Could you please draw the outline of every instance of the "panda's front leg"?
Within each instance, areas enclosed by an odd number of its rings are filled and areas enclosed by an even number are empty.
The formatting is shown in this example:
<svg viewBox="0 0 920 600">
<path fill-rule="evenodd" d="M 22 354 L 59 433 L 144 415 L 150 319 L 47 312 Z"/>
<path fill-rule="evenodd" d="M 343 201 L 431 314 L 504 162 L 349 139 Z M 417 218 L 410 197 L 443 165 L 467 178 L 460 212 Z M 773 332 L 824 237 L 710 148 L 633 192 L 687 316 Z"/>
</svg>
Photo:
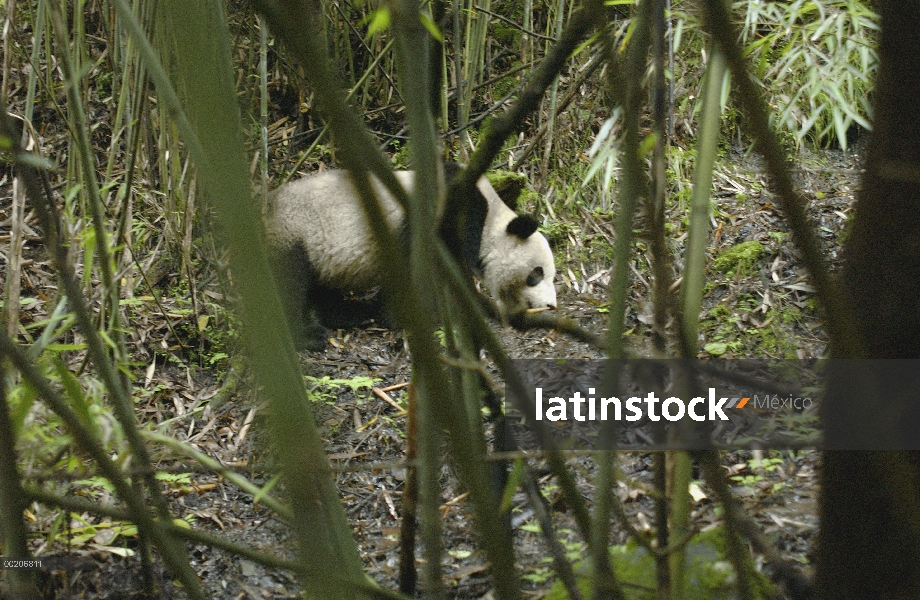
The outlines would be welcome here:
<svg viewBox="0 0 920 600">
<path fill-rule="evenodd" d="M 305 249 L 299 244 L 291 248 L 273 251 L 270 258 L 285 315 L 295 346 L 299 350 L 318 351 L 324 349 L 326 342 L 325 330 L 316 320 L 309 302 L 310 291 L 314 277 Z"/>
</svg>

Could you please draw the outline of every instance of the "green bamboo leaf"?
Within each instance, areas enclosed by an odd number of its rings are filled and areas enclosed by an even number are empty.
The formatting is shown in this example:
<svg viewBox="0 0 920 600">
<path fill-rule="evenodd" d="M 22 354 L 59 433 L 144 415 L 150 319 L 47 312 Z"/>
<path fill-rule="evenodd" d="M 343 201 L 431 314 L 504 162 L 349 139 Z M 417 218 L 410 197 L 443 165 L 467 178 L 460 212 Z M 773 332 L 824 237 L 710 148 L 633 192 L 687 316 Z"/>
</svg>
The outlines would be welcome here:
<svg viewBox="0 0 920 600">
<path fill-rule="evenodd" d="M 573 58 L 579 55 L 584 49 L 593 45 L 602 34 L 602 32 L 597 32 L 576 47 L 570 55 L 569 58 Z"/>
<path fill-rule="evenodd" d="M 365 40 L 377 33 L 388 29 L 391 23 L 391 15 L 389 9 L 384 6 L 374 11 L 369 15 L 368 20 L 369 21 L 367 34 Z"/>
<path fill-rule="evenodd" d="M 264 498 L 269 495 L 271 491 L 281 479 L 281 474 L 276 474 L 266 485 L 260 488 L 257 494 L 254 495 L 253 500 L 254 503 L 258 503 Z"/>
<path fill-rule="evenodd" d="M 632 37 L 635 32 L 638 20 L 632 20 L 628 26 L 621 42 L 619 45 L 618 52 L 624 52 L 628 45 Z"/>
<path fill-rule="evenodd" d="M 680 47 L 684 26 L 685 21 L 683 19 L 677 20 L 677 21 L 673 31 L 673 50 L 676 54 Z"/>
<path fill-rule="evenodd" d="M 775 40 L 773 36 L 768 35 L 761 38 L 752 43 L 747 45 L 744 50 L 743 54 L 746 58 L 751 55 L 755 52 L 762 49 L 764 46 L 768 47 L 772 45 L 772 41 Z"/>
<path fill-rule="evenodd" d="M 440 43 L 444 43 L 444 37 L 437 25 L 433 22 L 428 14 L 424 12 L 419 13 L 420 20 L 423 25 L 436 40 Z"/>
<path fill-rule="evenodd" d="M 81 241 L 84 253 L 83 285 L 89 285 L 91 279 L 94 263 L 94 257 L 96 241 L 96 231 L 94 225 L 88 225 L 84 231 Z"/>
<path fill-rule="evenodd" d="M 654 149 L 657 138 L 657 134 L 651 133 L 644 138 L 641 142 L 638 151 L 640 157 L 643 158 L 647 157 Z"/>
<path fill-rule="evenodd" d="M 814 32 L 810 35 L 810 39 L 815 42 L 819 41 L 830 27 L 836 24 L 838 25 L 838 32 L 840 27 L 839 19 L 825 19 L 820 22 Z M 845 16 L 842 12 L 839 16 Z"/>
<path fill-rule="evenodd" d="M 846 132 L 848 124 L 843 112 L 839 107 L 834 107 L 833 111 L 832 111 L 837 138 L 841 147 L 845 150 L 847 146 L 846 139 Z"/>
<path fill-rule="evenodd" d="M 801 126 L 797 134 L 797 138 L 801 141 L 815 126 L 816 122 L 821 118 L 824 111 L 827 107 L 827 103 L 823 103 L 812 111 L 806 120 Z"/>
<path fill-rule="evenodd" d="M 21 384 L 13 388 L 9 391 L 7 399 L 10 409 L 10 416 L 14 437 L 18 437 L 23 430 L 26 419 L 30 413 L 32 408 L 38 397 L 36 389 L 24 380 Z"/>
<path fill-rule="evenodd" d="M 41 170 L 52 170 L 54 167 L 54 163 L 47 158 L 31 152 L 23 152 L 18 154 L 16 158 L 18 163 L 25 164 Z"/>
<path fill-rule="evenodd" d="M 91 431 L 94 437 L 100 440 L 101 436 L 96 421 L 93 417 L 91 410 L 91 404 L 78 379 L 60 359 L 55 359 L 54 364 L 55 370 L 60 380 L 66 396 L 69 399 L 71 407 L 81 420 L 84 426 Z"/>
</svg>

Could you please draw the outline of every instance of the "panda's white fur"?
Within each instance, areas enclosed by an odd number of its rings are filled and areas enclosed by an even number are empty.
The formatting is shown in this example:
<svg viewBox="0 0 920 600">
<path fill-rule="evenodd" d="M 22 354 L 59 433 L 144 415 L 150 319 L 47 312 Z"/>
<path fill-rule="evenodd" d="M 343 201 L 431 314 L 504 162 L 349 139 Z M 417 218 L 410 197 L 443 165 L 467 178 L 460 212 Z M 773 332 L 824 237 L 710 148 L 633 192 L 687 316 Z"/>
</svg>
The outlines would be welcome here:
<svg viewBox="0 0 920 600">
<path fill-rule="evenodd" d="M 363 209 L 351 182 L 348 170 L 327 170 L 291 182 L 277 189 L 270 200 L 266 228 L 270 245 L 277 248 L 286 248 L 301 244 L 305 250 L 318 281 L 328 287 L 344 291 L 365 292 L 380 284 L 380 272 L 377 260 L 377 253 Z M 372 182 L 390 228 L 395 230 L 403 223 L 404 211 L 375 177 Z M 402 171 L 395 174 L 404 187 L 411 186 L 414 179 L 414 172 Z"/>
<path fill-rule="evenodd" d="M 362 207 L 347 170 L 327 170 L 289 183 L 279 188 L 270 196 L 265 215 L 267 237 L 282 290 L 295 336 L 301 338 L 306 301 L 315 308 L 322 322 L 323 309 L 336 309 L 327 291 L 365 293 L 380 285 L 382 276 L 375 245 Z M 469 203 L 473 211 L 486 212 L 467 220 L 481 225 L 481 231 L 473 231 L 458 253 L 478 255 L 479 264 L 466 266 L 478 274 L 506 315 L 528 308 L 556 308 L 556 295 L 553 283 L 555 268 L 549 244 L 542 234 L 535 231 L 536 223 L 532 218 L 518 215 L 505 205 L 486 178 L 482 176 L 476 184 L 481 196 Z M 390 229 L 403 237 L 404 211 L 380 182 L 371 178 Z M 414 184 L 414 171 L 398 171 L 395 176 L 408 191 Z"/>
</svg>

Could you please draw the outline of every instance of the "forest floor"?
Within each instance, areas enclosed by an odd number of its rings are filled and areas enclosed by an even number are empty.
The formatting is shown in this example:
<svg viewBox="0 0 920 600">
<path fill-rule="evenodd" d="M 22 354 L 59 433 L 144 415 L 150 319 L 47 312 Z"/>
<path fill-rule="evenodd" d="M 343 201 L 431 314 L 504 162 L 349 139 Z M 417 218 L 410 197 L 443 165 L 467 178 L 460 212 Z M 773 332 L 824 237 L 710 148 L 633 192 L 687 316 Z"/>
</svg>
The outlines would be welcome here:
<svg viewBox="0 0 920 600">
<path fill-rule="evenodd" d="M 337 476 L 339 489 L 369 576 L 391 590 L 396 588 L 406 414 L 398 407 L 411 371 L 401 333 L 373 327 L 339 332 L 325 352 L 301 355 L 305 370 L 319 378 L 314 413 Z M 750 270 L 736 269 L 732 276 L 709 269 L 701 328 L 705 345 L 699 356 L 796 358 L 807 359 L 824 355 L 827 341 L 807 280 L 758 162 L 735 154 L 717 164 L 711 259 L 742 242 L 759 241 L 763 247 Z M 233 467 L 260 486 L 271 482 L 270 448 L 259 426 L 263 409 L 245 378 L 231 401 L 216 409 L 207 405 L 223 384 L 217 371 L 150 359 L 175 342 L 168 337 L 184 313 L 170 310 L 174 301 L 164 296 L 162 310 L 150 310 L 132 322 L 134 347 L 139 348 L 137 385 L 148 391 L 137 402 L 139 419 Z M 818 452 L 802 450 L 764 453 L 776 461 L 756 466 L 749 451 L 725 453 L 723 463 L 742 505 L 784 557 L 808 564 L 817 530 Z M 194 526 L 266 552 L 293 557 L 296 551 L 288 527 L 263 506 L 221 478 L 172 455 L 161 454 L 157 467 L 176 475 L 167 488 L 175 515 L 194 521 Z M 120 556 L 137 547 L 135 537 L 92 514 L 72 515 L 51 545 L 46 543 L 56 512 L 36 506 L 33 550 L 48 554 L 66 551 L 93 556 L 98 569 L 75 574 L 56 573 L 48 583 L 56 598 L 144 598 L 139 560 Z M 859 178 L 856 152 L 804 157 L 797 178 L 834 268 L 840 267 L 840 251 Z M 451 598 L 489 598 L 489 567 L 478 547 L 463 489 L 449 466 L 442 473 L 445 548 L 444 567 Z M 299 598 L 297 578 L 203 545 L 190 546 L 194 567 L 213 598 Z M 604 331 L 609 273 L 600 261 L 564 259 L 558 312 L 594 332 Z M 518 491 L 512 502 L 515 547 L 526 590 L 536 598 L 552 584 L 549 555 L 524 495 Z M 623 452 L 618 459 L 623 475 L 616 490 L 633 527 L 647 531 L 653 518 L 651 453 Z M 499 335 L 512 358 L 599 358 L 601 351 L 554 331 L 499 329 Z M 55 280 L 42 252 L 38 232 L 29 233 L 22 308 L 24 325 L 46 318 L 53 306 Z M 640 357 L 652 354 L 649 260 L 640 249 L 631 281 L 626 343 Z M 571 557 L 585 557 L 585 545 L 557 490 L 546 477 L 540 480 L 552 508 L 557 534 Z M 696 531 L 711 528 L 722 522 L 712 493 L 702 482 L 695 482 L 691 521 Z M 595 236 L 613 236 L 609 226 L 587 217 L 575 229 L 563 254 L 573 251 Z M 590 458 L 574 456 L 568 461 L 586 498 L 593 495 L 594 466 Z M 0 180 L 0 240 L 9 228 L 9 179 Z M 109 498 L 100 488 L 73 483 L 71 490 L 102 502 Z M 624 527 L 615 525 L 611 543 L 625 544 L 629 537 Z M 167 578 L 159 582 L 168 596 L 183 596 Z M 679 251 L 683 243 L 679 225 L 671 251 Z M 673 207 L 674 223 L 679 223 L 683 208 Z M 392 405 L 371 389 L 386 390 Z M 95 535 L 76 535 L 93 524 Z"/>
</svg>

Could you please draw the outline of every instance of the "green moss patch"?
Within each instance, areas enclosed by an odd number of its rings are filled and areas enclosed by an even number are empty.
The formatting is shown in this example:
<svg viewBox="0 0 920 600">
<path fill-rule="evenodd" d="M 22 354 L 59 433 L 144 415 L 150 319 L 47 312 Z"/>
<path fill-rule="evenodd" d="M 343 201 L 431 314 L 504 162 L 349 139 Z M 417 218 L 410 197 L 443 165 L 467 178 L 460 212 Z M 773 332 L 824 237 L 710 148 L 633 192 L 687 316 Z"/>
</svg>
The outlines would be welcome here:
<svg viewBox="0 0 920 600">
<path fill-rule="evenodd" d="M 737 245 L 720 253 L 712 263 L 712 269 L 732 277 L 736 274 L 745 275 L 752 272 L 758 260 L 765 254 L 766 250 L 762 244 L 758 241 L 748 241 Z"/>
<path fill-rule="evenodd" d="M 528 180 L 526 176 L 522 174 L 509 171 L 499 170 L 487 172 L 486 176 L 489 182 L 506 205 L 516 209 L 518 202 L 518 198 L 527 185 Z"/>
</svg>

